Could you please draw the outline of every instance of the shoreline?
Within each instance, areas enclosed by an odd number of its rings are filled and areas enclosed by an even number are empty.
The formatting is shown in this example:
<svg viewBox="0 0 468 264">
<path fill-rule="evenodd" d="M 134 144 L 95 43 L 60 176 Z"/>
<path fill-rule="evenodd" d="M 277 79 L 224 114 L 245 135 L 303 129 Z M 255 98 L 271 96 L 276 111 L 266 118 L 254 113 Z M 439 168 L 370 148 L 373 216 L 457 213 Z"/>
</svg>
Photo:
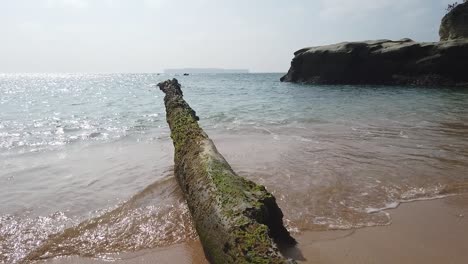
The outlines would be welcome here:
<svg viewBox="0 0 468 264">
<path fill-rule="evenodd" d="M 286 256 L 294 258 L 300 263 L 332 264 L 337 263 L 385 263 L 422 263 L 426 264 L 437 263 L 468 263 L 468 193 L 444 198 L 403 203 L 396 208 L 387 210 L 392 218 L 392 224 L 385 226 L 378 226 L 347 230 L 315 231 L 305 231 L 295 235 L 299 243 L 297 247 L 285 251 Z M 110 263 L 155 263 L 192 263 L 203 264 L 208 263 L 205 258 L 199 241 L 191 241 L 167 247 L 114 255 L 109 260 L 103 259 L 93 259 L 78 257 L 64 257 L 35 263 Z"/>
<path fill-rule="evenodd" d="M 305 232 L 298 237 L 299 249 L 305 260 L 299 263 L 321 263 L 325 264 L 342 263 L 422 263 L 426 264 L 437 263 L 468 263 L 468 195 L 464 194 L 437 199 L 403 203 L 397 208 L 388 210 L 392 219 L 392 224 L 385 226 L 377 226 L 351 230 L 339 231 Z"/>
</svg>

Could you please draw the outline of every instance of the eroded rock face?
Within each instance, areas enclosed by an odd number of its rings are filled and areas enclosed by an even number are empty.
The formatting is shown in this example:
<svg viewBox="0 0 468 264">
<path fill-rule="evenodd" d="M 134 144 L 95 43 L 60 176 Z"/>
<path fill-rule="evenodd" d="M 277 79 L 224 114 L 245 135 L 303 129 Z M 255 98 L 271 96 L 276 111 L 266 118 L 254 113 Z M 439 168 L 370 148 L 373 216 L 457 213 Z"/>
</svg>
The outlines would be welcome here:
<svg viewBox="0 0 468 264">
<path fill-rule="evenodd" d="M 421 85 L 448 86 L 457 85 L 466 86 L 468 82 L 468 40 L 458 40 L 430 43 L 418 43 L 406 38 L 398 41 L 384 40 L 357 42 L 345 42 L 331 45 L 307 48 L 302 49 L 294 53 L 295 56 L 292 61 L 290 69 L 286 75 L 282 77 L 280 81 L 326 84 L 374 84 L 397 85 Z"/>
<path fill-rule="evenodd" d="M 441 41 L 452 40 L 457 39 L 468 38 L 468 2 L 458 5 L 454 8 L 447 14 L 443 17 L 440 28 L 439 33 Z"/>
</svg>

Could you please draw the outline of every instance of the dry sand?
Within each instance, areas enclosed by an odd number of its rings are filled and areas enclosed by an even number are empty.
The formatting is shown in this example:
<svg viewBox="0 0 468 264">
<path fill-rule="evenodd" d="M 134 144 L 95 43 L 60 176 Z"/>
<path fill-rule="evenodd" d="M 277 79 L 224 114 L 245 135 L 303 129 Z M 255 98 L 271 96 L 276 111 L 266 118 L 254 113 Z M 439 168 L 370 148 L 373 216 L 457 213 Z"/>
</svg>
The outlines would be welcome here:
<svg viewBox="0 0 468 264">
<path fill-rule="evenodd" d="M 396 209 L 387 211 L 391 214 L 393 220 L 391 225 L 387 226 L 365 228 L 356 230 L 342 231 L 308 232 L 294 235 L 300 243 L 297 248 L 288 250 L 286 254 L 302 263 L 330 264 L 335 263 L 366 264 L 377 263 L 381 264 L 390 263 L 433 264 L 431 263 L 464 264 L 468 263 L 468 195 L 450 197 L 443 199 L 403 204 Z M 198 240 L 180 245 L 129 254 L 122 254 L 112 257 L 120 259 L 114 263 L 206 263 L 201 246 Z M 103 261 L 76 257 L 71 257 L 46 261 L 46 263 L 103 263 Z"/>
</svg>

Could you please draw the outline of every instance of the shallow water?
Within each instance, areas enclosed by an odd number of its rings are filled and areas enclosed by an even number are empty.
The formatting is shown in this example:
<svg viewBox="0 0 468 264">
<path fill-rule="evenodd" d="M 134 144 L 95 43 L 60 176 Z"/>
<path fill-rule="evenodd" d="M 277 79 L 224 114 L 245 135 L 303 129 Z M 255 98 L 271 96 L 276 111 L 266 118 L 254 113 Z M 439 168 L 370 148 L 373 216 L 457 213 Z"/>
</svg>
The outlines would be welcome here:
<svg viewBox="0 0 468 264">
<path fill-rule="evenodd" d="M 468 90 L 444 88 L 361 86 L 320 86 L 279 83 L 280 74 L 179 75 L 186 99 L 200 116 L 202 126 L 215 142 L 219 150 L 239 174 L 264 185 L 275 194 L 284 212 L 288 228 L 296 233 L 305 230 L 343 229 L 390 224 L 391 216 L 382 209 L 396 207 L 400 202 L 436 198 L 468 191 Z M 5 75 L 0 76 L 0 261 L 7 263 L 16 262 L 28 255 L 32 258 L 74 255 L 104 257 L 110 253 L 139 250 L 178 243 L 196 237 L 187 208 L 172 174 L 173 151 L 165 116 L 162 93 L 153 86 L 160 81 L 172 77 L 152 74 L 27 74 Z"/>
</svg>

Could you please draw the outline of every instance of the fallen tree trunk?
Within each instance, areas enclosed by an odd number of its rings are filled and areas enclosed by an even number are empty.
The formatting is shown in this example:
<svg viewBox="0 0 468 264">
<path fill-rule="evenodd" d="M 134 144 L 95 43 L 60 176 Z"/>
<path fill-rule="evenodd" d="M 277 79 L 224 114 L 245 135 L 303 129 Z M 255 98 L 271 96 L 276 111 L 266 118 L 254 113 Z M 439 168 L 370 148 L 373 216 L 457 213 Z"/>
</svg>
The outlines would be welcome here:
<svg viewBox="0 0 468 264">
<path fill-rule="evenodd" d="M 278 249 L 277 244 L 293 245 L 296 243 L 284 226 L 282 221 L 283 215 L 274 198 L 264 187 L 237 175 L 232 169 L 203 130 L 198 125 L 198 118 L 195 112 L 185 101 L 178 81 L 174 79 L 157 84 L 165 94 L 166 118 L 171 130 L 171 136 L 175 149 L 175 175 L 187 201 L 194 222 L 208 260 L 213 263 L 294 263 L 282 256 Z"/>
</svg>

